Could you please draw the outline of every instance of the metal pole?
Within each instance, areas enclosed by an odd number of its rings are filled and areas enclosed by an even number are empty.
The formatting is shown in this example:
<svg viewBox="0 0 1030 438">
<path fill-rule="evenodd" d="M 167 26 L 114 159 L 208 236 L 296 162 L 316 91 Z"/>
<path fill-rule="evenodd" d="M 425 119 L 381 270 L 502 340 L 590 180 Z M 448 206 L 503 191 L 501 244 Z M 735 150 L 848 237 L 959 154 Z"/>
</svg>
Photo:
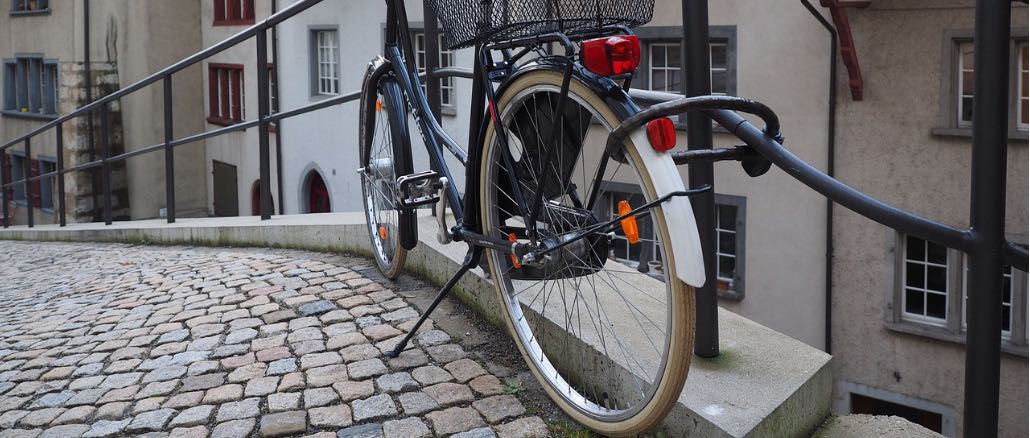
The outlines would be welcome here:
<svg viewBox="0 0 1030 438">
<path fill-rule="evenodd" d="M 278 206 L 278 214 L 282 215 L 285 214 L 284 177 L 283 168 L 284 164 L 282 147 L 283 131 L 283 120 L 279 120 L 275 122 L 275 148 L 277 177 L 277 192 L 279 201 Z M 275 113 L 279 113 L 281 106 L 280 98 L 279 63 L 279 53 L 277 24 L 271 28 L 272 36 L 272 68 L 270 74 L 274 85 L 270 91 L 272 97 L 275 104 L 271 106 L 271 111 Z M 272 10 L 273 14 L 279 11 L 276 0 L 272 0 Z"/>
<path fill-rule="evenodd" d="M 63 125 L 59 123 L 56 127 L 56 169 L 58 173 L 55 177 L 57 185 L 58 206 L 59 224 L 62 227 L 66 226 L 66 211 L 65 188 L 64 176 L 63 171 L 64 167 L 63 144 Z"/>
<path fill-rule="evenodd" d="M 270 220 L 272 213 L 272 202 L 270 188 L 270 162 L 269 139 L 269 123 L 267 119 L 269 112 L 269 90 L 267 60 L 267 30 L 261 30 L 256 34 L 257 50 L 257 74 L 259 125 L 259 156 L 260 178 L 260 194 L 261 220 Z"/>
<path fill-rule="evenodd" d="M 970 223 L 974 237 L 969 253 L 967 346 L 966 350 L 964 431 L 966 436 L 989 437 L 998 435 L 1002 284 L 1005 240 L 1004 236 L 1005 214 L 1009 65 L 1010 3 L 990 0 L 977 0 L 974 41 L 974 68 L 975 72 L 970 214 Z"/>
<path fill-rule="evenodd" d="M 696 289 L 696 315 L 695 354 L 702 357 L 716 357 L 719 353 L 718 313 L 718 299 L 715 284 L 717 262 L 714 250 L 715 233 L 715 206 L 713 190 L 693 197 L 691 203 L 699 231 L 707 281 L 705 285 Z M 683 57 L 684 63 L 681 67 L 681 76 L 684 80 L 683 88 L 685 96 L 711 95 L 708 0 L 682 0 L 683 21 Z M 688 150 L 712 149 L 712 122 L 703 112 L 693 111 L 687 117 Z M 688 164 L 688 188 L 697 188 L 707 185 L 714 186 L 714 169 L 712 161 L 698 161 Z"/>
<path fill-rule="evenodd" d="M 106 225 L 110 225 L 112 222 L 111 169 L 111 164 L 107 160 L 110 156 L 110 129 L 109 110 L 106 104 L 100 107 L 101 141 L 101 156 L 103 176 L 102 184 L 103 196 L 103 218 Z"/>
<path fill-rule="evenodd" d="M 26 137 L 24 141 L 24 154 L 25 154 L 23 162 L 24 175 L 23 180 L 23 191 L 26 203 L 27 223 L 30 228 L 34 226 L 34 221 L 32 195 L 30 188 L 31 184 L 29 180 L 32 176 L 31 171 L 31 146 L 30 137 Z"/>
<path fill-rule="evenodd" d="M 174 157 L 173 148 L 170 143 L 173 139 L 173 110 L 172 106 L 173 102 L 171 75 L 166 75 L 163 80 L 163 87 L 164 97 L 163 101 L 164 113 L 164 136 L 166 201 L 166 215 L 168 223 L 174 223 L 176 219 Z"/>
<path fill-rule="evenodd" d="M 9 208 L 8 189 L 5 185 L 13 180 L 6 166 L 8 154 L 0 150 L 0 175 L 3 175 L 0 179 L 0 201 L 2 201 L 3 223 L 3 228 L 8 228 L 10 224 Z"/>
<path fill-rule="evenodd" d="M 440 78 L 430 74 L 439 67 L 439 36 L 437 18 L 430 4 L 430 0 L 423 0 L 424 16 L 425 23 L 424 28 L 424 32 L 426 52 L 425 60 L 426 78 L 426 92 L 429 105 L 438 122 L 441 120 L 441 103 L 440 86 L 441 82 Z"/>
</svg>

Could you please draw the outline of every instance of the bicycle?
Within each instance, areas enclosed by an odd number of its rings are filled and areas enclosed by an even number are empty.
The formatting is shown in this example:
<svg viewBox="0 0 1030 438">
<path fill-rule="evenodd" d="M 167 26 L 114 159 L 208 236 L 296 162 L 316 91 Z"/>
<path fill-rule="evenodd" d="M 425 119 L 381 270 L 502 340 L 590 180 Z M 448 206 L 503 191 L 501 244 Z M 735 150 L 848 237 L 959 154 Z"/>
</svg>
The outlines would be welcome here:
<svg viewBox="0 0 1030 438">
<path fill-rule="evenodd" d="M 435 204 L 441 243 L 460 241 L 470 245 L 465 259 L 407 335 L 387 356 L 396 357 L 456 282 L 484 256 L 509 331 L 532 372 L 558 406 L 579 423 L 605 435 L 631 435 L 650 429 L 662 421 L 681 393 L 693 355 L 694 288 L 706 281 L 698 234 L 688 197 L 709 189 L 686 190 L 668 152 L 675 144 L 675 128 L 670 118 L 634 119 L 641 111 L 627 93 L 640 57 L 640 45 L 630 28 L 651 21 L 653 1 L 599 0 L 591 2 L 515 0 L 435 0 L 431 2 L 451 48 L 475 47 L 471 125 L 468 148 L 462 149 L 435 120 L 412 62 L 411 36 L 403 0 L 387 0 L 385 53 L 370 62 L 362 87 L 359 135 L 363 198 L 374 259 L 385 276 L 395 278 L 403 269 L 407 252 L 417 244 L 416 208 Z M 414 173 L 408 121 L 409 110 L 435 170 Z M 465 189 L 460 193 L 443 155 L 444 148 L 465 165 Z M 734 98 L 710 98 L 696 108 L 723 107 Z M 446 226 L 446 209 L 453 211 L 455 226 Z"/>
</svg>

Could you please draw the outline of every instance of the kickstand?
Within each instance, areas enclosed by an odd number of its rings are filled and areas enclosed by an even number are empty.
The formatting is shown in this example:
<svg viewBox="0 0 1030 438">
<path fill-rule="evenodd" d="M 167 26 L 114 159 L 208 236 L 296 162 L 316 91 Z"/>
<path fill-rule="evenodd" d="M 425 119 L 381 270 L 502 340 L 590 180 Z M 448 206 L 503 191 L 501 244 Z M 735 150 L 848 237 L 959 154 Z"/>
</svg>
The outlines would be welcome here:
<svg viewBox="0 0 1030 438">
<path fill-rule="evenodd" d="M 478 246 L 471 246 L 460 268 L 456 271 L 439 292 L 430 305 L 423 313 L 415 324 L 393 350 L 384 355 L 389 358 L 396 358 L 404 350 L 411 339 L 461 277 L 470 269 L 477 266 L 482 252 L 482 248 Z"/>
</svg>

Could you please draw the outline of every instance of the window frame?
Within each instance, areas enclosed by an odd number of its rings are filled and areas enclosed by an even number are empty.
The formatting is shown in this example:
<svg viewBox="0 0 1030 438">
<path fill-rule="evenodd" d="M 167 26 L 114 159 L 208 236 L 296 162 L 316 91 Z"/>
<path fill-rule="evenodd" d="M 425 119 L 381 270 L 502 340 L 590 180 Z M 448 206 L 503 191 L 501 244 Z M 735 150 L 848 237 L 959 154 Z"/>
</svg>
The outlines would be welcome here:
<svg viewBox="0 0 1030 438">
<path fill-rule="evenodd" d="M 3 99 L 0 103 L 0 115 L 22 118 L 50 120 L 58 118 L 59 96 L 59 81 L 60 71 L 58 59 L 47 58 L 41 53 L 16 53 L 13 58 L 3 58 Z M 22 108 L 28 110 L 23 112 Z"/>
<path fill-rule="evenodd" d="M 681 26 L 644 26 L 635 29 L 636 34 L 640 40 L 641 46 L 641 66 L 648 70 L 641 72 L 639 68 L 633 79 L 633 87 L 650 90 L 650 70 L 651 63 L 650 44 L 682 44 L 683 31 Z M 735 25 L 716 25 L 709 27 L 709 45 L 714 44 L 726 44 L 726 95 L 737 95 L 737 34 Z M 642 77 L 647 77 L 647 84 L 640 82 Z M 682 89 L 669 92 L 682 93 Z"/>
<path fill-rule="evenodd" d="M 232 125 L 246 120 L 245 105 L 245 67 L 241 64 L 208 63 L 207 75 L 208 87 L 208 113 L 207 122 L 213 124 L 224 126 Z M 236 94 L 230 93 L 234 89 L 231 77 L 227 79 L 228 94 L 227 98 L 229 106 L 229 117 L 223 117 L 224 114 L 220 111 L 221 101 L 219 90 L 215 81 L 216 72 L 223 71 L 238 71 L 238 85 Z M 233 109 L 234 98 L 238 98 L 239 117 L 234 116 Z"/>
<path fill-rule="evenodd" d="M 308 27 L 309 43 L 309 85 L 310 97 L 313 99 L 321 99 L 339 95 L 341 88 L 341 66 L 342 50 L 340 42 L 340 36 L 339 27 L 335 25 L 317 25 Z M 326 79 L 334 80 L 335 93 L 330 93 L 324 92 L 321 87 L 322 78 L 320 68 L 322 61 L 320 57 L 321 50 L 319 35 L 324 32 L 335 32 L 335 78 L 327 77 Z"/>
<path fill-rule="evenodd" d="M 960 50 L 960 44 L 973 42 L 973 29 L 950 29 L 943 32 L 940 67 L 941 71 L 939 93 L 939 113 L 937 125 L 929 130 L 932 135 L 948 137 L 972 137 L 972 123 L 961 121 L 961 75 L 958 69 L 962 66 Z M 1009 107 L 1007 125 L 1009 141 L 1030 139 L 1030 126 L 1019 123 L 1019 101 L 1020 83 L 1018 75 L 1019 63 L 1018 48 L 1028 40 L 1028 27 L 1014 27 L 1010 29 L 1009 50 L 1009 93 L 1008 101 Z"/>
<path fill-rule="evenodd" d="M 718 205 L 736 207 L 735 254 L 735 261 L 734 276 L 731 289 L 720 290 L 717 286 L 717 293 L 720 298 L 733 301 L 740 301 L 745 298 L 746 282 L 746 236 L 747 232 L 746 209 L 746 196 L 715 193 L 715 201 L 717 209 L 716 214 L 718 216 Z M 716 218 L 716 225 L 718 230 L 718 217 Z M 718 267 L 716 271 L 718 276 Z"/>
<path fill-rule="evenodd" d="M 254 0 L 214 0 L 212 12 L 212 26 L 230 26 L 251 25 L 255 23 L 256 12 Z M 229 11 L 225 7 L 233 2 L 239 2 L 242 10 L 238 16 L 230 17 L 228 15 Z"/>
<path fill-rule="evenodd" d="M 964 323 L 966 278 L 964 270 L 965 254 L 958 250 L 947 248 L 947 297 L 946 318 L 943 324 L 905 315 L 904 308 L 906 234 L 894 231 L 894 272 L 888 295 L 889 307 L 886 316 L 886 328 L 894 331 L 927 337 L 962 344 L 966 343 L 966 332 Z M 1012 300 L 1011 333 L 1002 339 L 1002 352 L 1027 357 L 1027 272 L 1012 268 Z"/>
<path fill-rule="evenodd" d="M 441 114 L 452 116 L 456 115 L 456 101 L 457 93 L 456 78 L 452 77 L 444 77 L 440 79 L 440 88 Z M 425 71 L 424 61 L 420 62 L 420 56 L 424 59 L 426 53 L 425 40 L 425 30 L 424 26 L 410 29 L 412 37 L 412 47 L 415 52 L 415 65 L 419 75 Z M 456 51 L 446 48 L 446 40 L 445 35 L 442 30 L 438 34 L 438 43 L 440 59 L 437 60 L 437 65 L 441 68 L 448 67 L 452 67 L 456 65 Z M 419 83 L 425 92 L 426 89 L 426 82 Z M 421 50 L 419 43 L 420 36 L 423 42 Z M 445 66 L 444 62 L 445 57 L 450 59 Z M 450 102 L 446 102 L 449 98 Z"/>
<path fill-rule="evenodd" d="M 17 5 L 29 3 L 34 0 L 11 0 L 10 13 L 11 16 L 21 16 L 44 15 L 50 14 L 51 10 L 49 4 L 49 0 L 37 0 L 37 9 L 29 10 L 27 9 L 19 10 Z"/>
</svg>

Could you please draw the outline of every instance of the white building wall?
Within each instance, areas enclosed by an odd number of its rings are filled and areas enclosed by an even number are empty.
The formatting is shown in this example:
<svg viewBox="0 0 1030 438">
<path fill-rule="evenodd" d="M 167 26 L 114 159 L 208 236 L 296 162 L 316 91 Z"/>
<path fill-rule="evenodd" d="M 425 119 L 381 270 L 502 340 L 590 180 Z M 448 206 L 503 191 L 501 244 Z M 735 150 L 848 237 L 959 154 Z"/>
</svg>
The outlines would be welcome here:
<svg viewBox="0 0 1030 438">
<path fill-rule="evenodd" d="M 279 34 L 281 109 L 287 110 L 316 102 L 326 97 L 311 95 L 310 33 L 312 28 L 337 26 L 340 45 L 340 92 L 344 93 L 359 90 L 368 62 L 382 51 L 387 6 L 381 2 L 345 2 L 325 1 L 281 24 Z M 358 103 L 350 102 L 285 120 L 282 125 L 284 146 L 283 151 L 284 198 L 287 215 L 307 212 L 306 178 L 312 170 L 317 171 L 326 183 L 330 195 L 332 211 L 360 211 L 362 207 L 360 180 L 354 169 L 360 168 L 358 148 Z M 442 115 L 444 128 L 462 146 L 467 145 L 468 107 L 471 96 L 471 81 L 464 79 L 457 79 L 456 114 Z M 428 157 L 413 120 L 409 118 L 416 171 L 429 170 Z M 409 19 L 413 22 L 422 22 L 421 1 L 407 1 Z M 468 67 L 472 65 L 472 51 L 467 49 L 456 52 L 456 65 Z M 464 183 L 464 168 L 451 156 L 450 168 L 462 188 Z M 280 8 L 288 6 L 292 1 L 281 3 Z"/>
<path fill-rule="evenodd" d="M 208 214 L 214 214 L 214 202 L 213 160 L 224 162 L 237 167 L 237 191 L 239 215 L 251 215 L 251 190 L 254 183 L 260 179 L 258 129 L 254 127 L 241 132 L 230 133 L 206 140 L 205 145 L 206 153 Z M 255 38 L 251 38 L 208 59 L 203 64 L 204 105 L 202 109 L 207 116 L 209 105 L 209 87 L 208 64 L 242 64 L 244 68 L 243 119 L 248 121 L 258 117 L 257 80 L 257 58 Z M 212 25 L 214 14 L 214 1 L 202 1 L 200 15 L 204 47 L 210 47 L 246 29 L 251 25 L 217 26 Z M 276 167 L 275 134 L 271 134 L 269 139 L 270 147 L 271 191 L 276 213 L 279 206 L 276 181 L 277 175 Z M 271 0 L 255 0 L 255 22 L 259 22 L 271 14 Z M 206 131 L 221 129 L 221 125 L 205 123 Z M 268 61 L 272 61 L 271 42 L 269 42 Z M 268 40 L 272 39 L 269 31 Z"/>
</svg>

